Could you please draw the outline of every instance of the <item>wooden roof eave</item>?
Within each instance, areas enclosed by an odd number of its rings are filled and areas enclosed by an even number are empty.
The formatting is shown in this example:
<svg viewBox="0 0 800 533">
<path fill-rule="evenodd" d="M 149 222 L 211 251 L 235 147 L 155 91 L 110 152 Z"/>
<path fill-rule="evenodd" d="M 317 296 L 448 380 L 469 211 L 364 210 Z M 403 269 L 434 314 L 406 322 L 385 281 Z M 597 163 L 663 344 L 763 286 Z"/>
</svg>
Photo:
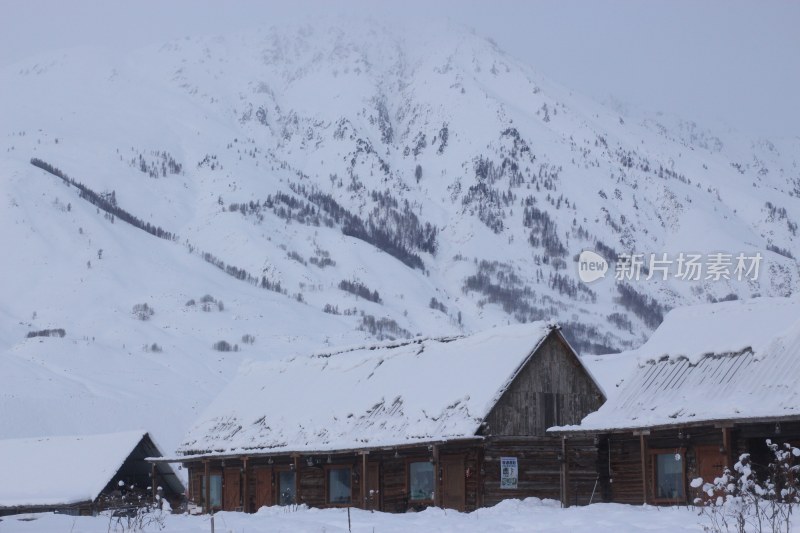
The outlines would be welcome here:
<svg viewBox="0 0 800 533">
<path fill-rule="evenodd" d="M 710 426 L 721 428 L 763 423 L 768 424 L 784 422 L 800 421 L 800 414 L 762 417 L 725 418 L 689 421 L 677 423 L 635 426 L 585 429 L 577 426 L 573 429 L 546 429 L 547 435 L 560 436 L 588 436 L 602 434 L 619 434 L 630 433 L 637 434 L 674 429 Z"/>
<path fill-rule="evenodd" d="M 440 446 L 450 444 L 462 444 L 479 443 L 485 440 L 483 436 L 470 436 L 466 437 L 415 442 L 392 445 L 369 446 L 340 449 L 294 450 L 287 449 L 272 451 L 263 451 L 256 449 L 237 452 L 218 452 L 194 454 L 182 456 L 168 457 L 149 457 L 145 460 L 152 463 L 186 463 L 196 461 L 253 458 L 284 457 L 322 455 L 344 455 L 383 451 L 405 450 L 431 446 Z"/>
</svg>

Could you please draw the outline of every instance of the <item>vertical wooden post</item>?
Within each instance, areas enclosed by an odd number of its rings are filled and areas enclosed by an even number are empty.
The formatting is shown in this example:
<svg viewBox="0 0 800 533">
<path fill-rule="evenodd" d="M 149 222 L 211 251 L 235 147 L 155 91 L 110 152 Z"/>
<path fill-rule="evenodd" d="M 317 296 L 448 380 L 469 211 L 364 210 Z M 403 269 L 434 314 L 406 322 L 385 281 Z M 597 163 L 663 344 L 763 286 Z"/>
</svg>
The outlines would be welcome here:
<svg viewBox="0 0 800 533">
<path fill-rule="evenodd" d="M 157 471 L 155 463 L 151 463 L 151 484 L 152 500 L 154 505 L 156 503 L 157 487 Z"/>
<path fill-rule="evenodd" d="M 360 487 L 361 500 L 362 504 L 361 505 L 362 509 L 367 509 L 367 489 L 366 489 L 368 481 L 367 460 L 367 454 L 370 452 L 364 451 L 361 452 L 362 458 L 362 471 Z"/>
<path fill-rule="evenodd" d="M 647 502 L 647 481 L 646 466 L 647 462 L 645 434 L 641 432 L 640 437 L 641 468 L 642 487 L 643 493 L 643 503 L 646 504 Z"/>
<path fill-rule="evenodd" d="M 568 453 L 567 439 L 566 436 L 562 436 L 561 451 L 561 455 L 562 459 L 560 467 L 561 469 L 561 503 L 564 508 L 569 507 L 569 480 Z"/>
<path fill-rule="evenodd" d="M 295 454 L 293 457 L 294 470 L 295 474 L 295 503 L 298 504 L 302 502 L 301 490 L 300 477 L 299 462 L 298 460 L 299 456 Z"/>
<path fill-rule="evenodd" d="M 734 452 L 732 448 L 731 429 L 730 427 L 723 427 L 722 430 L 722 439 L 724 451 L 725 451 L 726 467 L 732 468 L 733 462 Z"/>
<path fill-rule="evenodd" d="M 481 445 L 478 451 L 476 466 L 476 473 L 475 473 L 477 485 L 476 508 L 480 508 L 484 506 L 484 482 L 483 477 L 485 453 L 483 445 Z"/>
<path fill-rule="evenodd" d="M 442 507 L 443 498 L 442 497 L 443 483 L 440 475 L 439 452 L 437 444 L 432 446 L 432 453 L 434 468 L 434 507 Z"/>
<path fill-rule="evenodd" d="M 207 514 L 211 514 L 210 497 L 210 465 L 208 460 L 204 460 L 204 471 L 205 489 L 203 497 L 204 499 L 203 504 L 204 512 Z"/>
<path fill-rule="evenodd" d="M 249 505 L 249 485 L 248 462 L 248 457 L 243 457 L 243 481 L 242 500 L 242 504 L 243 512 L 248 513 L 250 512 Z"/>
</svg>

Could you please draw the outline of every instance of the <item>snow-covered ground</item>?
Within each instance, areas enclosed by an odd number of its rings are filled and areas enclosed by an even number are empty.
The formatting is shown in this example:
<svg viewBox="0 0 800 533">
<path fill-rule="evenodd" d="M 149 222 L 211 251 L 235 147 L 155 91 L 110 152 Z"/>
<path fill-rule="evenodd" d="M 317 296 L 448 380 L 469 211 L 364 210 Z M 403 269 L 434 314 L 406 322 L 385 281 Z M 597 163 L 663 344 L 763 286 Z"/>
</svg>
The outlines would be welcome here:
<svg viewBox="0 0 800 533">
<path fill-rule="evenodd" d="M 396 514 L 374 513 L 354 509 L 350 511 L 350 531 L 357 533 L 453 532 L 461 533 L 494 532 L 611 532 L 615 533 L 638 531 L 662 532 L 703 531 L 704 519 L 693 509 L 673 507 L 633 506 L 617 504 L 595 504 L 590 506 L 561 509 L 556 501 L 531 498 L 524 500 L 507 500 L 494 507 L 467 513 L 432 508 L 419 513 Z M 348 532 L 348 517 L 346 509 L 321 509 L 272 507 L 262 509 L 256 514 L 221 512 L 215 516 L 215 531 L 225 533 L 255 532 L 332 533 Z M 107 517 L 72 517 L 60 515 L 39 514 L 3 518 L 0 527 L 1 532 L 38 533 L 61 531 L 75 533 L 88 533 L 114 531 Z M 211 528 L 209 517 L 168 515 L 164 522 L 164 532 L 210 532 Z M 158 525 L 145 531 L 159 531 Z M 797 526 L 791 531 L 800 531 Z"/>
</svg>

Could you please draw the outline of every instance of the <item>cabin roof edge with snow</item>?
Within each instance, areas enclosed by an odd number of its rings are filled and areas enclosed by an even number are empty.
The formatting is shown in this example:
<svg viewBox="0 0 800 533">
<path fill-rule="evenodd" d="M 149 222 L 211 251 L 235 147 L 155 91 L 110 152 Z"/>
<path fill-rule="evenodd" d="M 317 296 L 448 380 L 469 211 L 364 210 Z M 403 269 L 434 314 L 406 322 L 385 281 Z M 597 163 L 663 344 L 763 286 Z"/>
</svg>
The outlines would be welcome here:
<svg viewBox="0 0 800 533">
<path fill-rule="evenodd" d="M 0 440 L 0 469 L 3 481 L 0 485 L 0 515 L 27 512 L 56 511 L 71 514 L 91 514 L 99 509 L 99 501 L 103 495 L 117 490 L 121 482 L 127 491 L 134 484 L 138 490 L 145 491 L 152 486 L 152 475 L 154 470 L 166 497 L 180 496 L 184 491 L 184 485 L 168 464 L 151 465 L 145 458 L 161 456 L 161 452 L 149 433 L 143 430 L 102 434 L 69 436 L 49 436 Z"/>
<path fill-rule="evenodd" d="M 330 353 L 301 356 L 279 361 L 243 363 L 237 376 L 200 417 L 178 449 L 178 460 L 245 455 L 278 455 L 290 453 L 316 453 L 395 448 L 457 441 L 482 440 L 493 409 L 548 338 L 555 338 L 564 345 L 573 365 L 589 377 L 601 401 L 605 399 L 602 389 L 563 336 L 555 323 L 537 322 L 490 329 L 470 336 L 422 339 L 351 348 Z"/>
<path fill-rule="evenodd" d="M 637 350 L 638 364 L 621 388 L 598 410 L 586 416 L 580 424 L 551 428 L 550 434 L 620 433 L 713 424 L 720 426 L 742 423 L 800 420 L 800 390 L 796 386 L 800 379 L 800 299 L 775 297 L 689 306 L 672 310 L 646 343 Z"/>
</svg>

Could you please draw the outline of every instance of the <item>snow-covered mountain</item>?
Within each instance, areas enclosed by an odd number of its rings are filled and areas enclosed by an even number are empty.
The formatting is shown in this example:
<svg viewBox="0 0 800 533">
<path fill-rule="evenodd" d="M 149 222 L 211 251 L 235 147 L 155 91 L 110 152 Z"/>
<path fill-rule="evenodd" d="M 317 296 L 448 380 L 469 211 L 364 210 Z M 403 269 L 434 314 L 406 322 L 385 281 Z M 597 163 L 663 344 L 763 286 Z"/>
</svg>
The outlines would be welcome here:
<svg viewBox="0 0 800 533">
<path fill-rule="evenodd" d="M 470 31 L 442 26 L 395 29 L 378 24 L 346 25 L 332 21 L 210 38 L 188 38 L 122 55 L 95 49 L 71 49 L 34 58 L 0 71 L 0 242 L 5 250 L 0 291 L 0 437 L 147 427 L 171 446 L 244 358 L 262 359 L 386 339 L 465 333 L 515 321 L 558 320 L 579 351 L 601 353 L 639 345 L 668 308 L 690 302 L 793 294 L 799 287 L 797 222 L 800 218 L 800 138 L 752 141 L 732 131 L 711 132 L 690 121 L 663 116 L 633 117 L 600 105 L 552 82 Z M 580 283 L 575 256 L 587 248 L 611 258 L 620 253 L 762 253 L 759 280 L 647 281 Z"/>
</svg>

